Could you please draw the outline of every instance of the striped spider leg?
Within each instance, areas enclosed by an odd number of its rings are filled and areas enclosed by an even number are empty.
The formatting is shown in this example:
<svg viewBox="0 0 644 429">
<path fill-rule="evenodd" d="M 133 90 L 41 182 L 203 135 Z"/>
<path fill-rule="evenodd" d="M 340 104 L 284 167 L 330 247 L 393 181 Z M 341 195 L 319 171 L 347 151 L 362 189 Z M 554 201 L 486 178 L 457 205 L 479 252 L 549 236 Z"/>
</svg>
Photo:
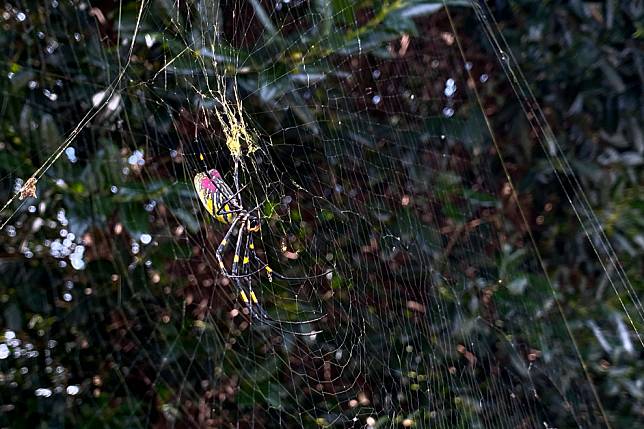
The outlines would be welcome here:
<svg viewBox="0 0 644 429">
<path fill-rule="evenodd" d="M 216 254 L 221 270 L 226 276 L 231 277 L 230 273 L 226 270 L 223 260 L 223 254 L 231 236 L 235 225 L 243 218 L 247 220 L 247 225 L 240 225 L 240 228 L 244 228 L 250 232 L 259 232 L 261 228 L 260 218 L 252 213 L 258 213 L 259 206 L 249 210 L 244 209 L 241 204 L 241 191 L 247 187 L 242 187 L 235 192 L 226 184 L 217 170 L 212 169 L 206 172 L 197 174 L 194 179 L 195 187 L 202 203 L 209 213 L 218 221 L 231 226 L 217 249 Z M 275 277 L 289 281 L 304 281 L 319 278 L 328 275 L 331 271 L 311 276 L 299 277 L 290 277 L 274 271 L 267 262 L 262 261 L 256 254 L 252 235 L 249 244 L 250 252 L 249 257 L 261 266 L 259 270 L 245 274 L 245 276 L 253 276 L 264 269 L 270 281 Z M 237 177 L 235 178 L 236 187 L 240 185 Z M 236 161 L 235 176 L 237 176 L 238 170 Z M 233 272 L 232 276 L 238 275 Z"/>
<path fill-rule="evenodd" d="M 329 270 L 323 273 L 310 276 L 300 277 L 294 277 L 286 276 L 280 273 L 275 271 L 270 267 L 268 263 L 262 260 L 256 253 L 252 235 L 251 234 L 250 239 L 248 247 L 250 251 L 250 259 L 254 261 L 259 265 L 259 269 L 249 274 L 253 275 L 258 273 L 262 271 L 265 271 L 270 282 L 272 282 L 273 276 L 284 280 L 291 281 L 304 281 L 318 278 L 327 276 L 328 274 L 332 273 L 332 270 Z"/>
<path fill-rule="evenodd" d="M 231 280 L 241 300 L 251 310 L 251 316 L 271 326 L 282 329 L 275 324 L 306 324 L 319 320 L 323 317 L 300 322 L 293 322 L 279 321 L 271 318 L 259 303 L 255 294 L 252 289 L 252 276 L 262 270 L 267 272 L 270 282 L 273 275 L 288 280 L 304 280 L 321 276 L 297 278 L 287 277 L 275 272 L 255 254 L 252 233 L 260 231 L 261 225 L 258 216 L 252 214 L 258 211 L 259 207 L 248 210 L 244 209 L 241 203 L 241 192 L 245 187 L 239 188 L 238 171 L 238 166 L 236 161 L 235 166 L 235 192 L 227 185 L 217 170 L 213 169 L 197 174 L 194 178 L 194 183 L 199 199 L 210 215 L 221 223 L 229 226 L 215 253 L 221 272 Z M 223 256 L 234 234 L 236 229 L 236 243 L 231 272 L 226 269 Z M 251 258 L 259 263 L 261 267 L 258 271 L 249 272 L 249 265 Z M 305 334 L 292 332 L 297 335 L 312 335 L 312 333 Z M 241 274 L 239 267 L 243 257 Z"/>
<path fill-rule="evenodd" d="M 317 334 L 323 331 L 315 331 L 301 332 L 290 329 L 286 329 L 281 325 L 298 326 L 306 325 L 321 320 L 325 315 L 317 318 L 301 321 L 291 321 L 279 320 L 272 318 L 259 302 L 252 285 L 252 276 L 247 275 L 250 269 L 249 242 L 252 235 L 249 231 L 245 238 L 245 246 L 240 246 L 242 240 L 238 237 L 237 248 L 233 263 L 232 271 L 235 277 L 231 279 L 237 289 L 242 300 L 248 309 L 252 318 L 264 324 L 279 330 L 283 332 L 298 336 L 309 336 Z M 241 260 L 241 268 L 238 266 Z M 241 256 L 238 259 L 237 255 Z"/>
</svg>

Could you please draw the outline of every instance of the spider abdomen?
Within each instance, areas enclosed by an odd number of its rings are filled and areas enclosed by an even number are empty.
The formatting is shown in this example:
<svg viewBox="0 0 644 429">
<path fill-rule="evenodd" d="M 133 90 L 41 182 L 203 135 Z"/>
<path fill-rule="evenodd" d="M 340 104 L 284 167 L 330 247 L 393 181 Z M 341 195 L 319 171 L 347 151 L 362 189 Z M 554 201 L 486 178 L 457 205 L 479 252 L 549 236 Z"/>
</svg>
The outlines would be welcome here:
<svg viewBox="0 0 644 429">
<path fill-rule="evenodd" d="M 202 172 L 195 175 L 194 180 L 194 185 L 201 202 L 211 216 L 220 222 L 226 224 L 231 224 L 236 216 L 242 209 L 234 193 L 231 189 L 225 182 L 217 170 L 212 169 L 207 172 Z"/>
</svg>

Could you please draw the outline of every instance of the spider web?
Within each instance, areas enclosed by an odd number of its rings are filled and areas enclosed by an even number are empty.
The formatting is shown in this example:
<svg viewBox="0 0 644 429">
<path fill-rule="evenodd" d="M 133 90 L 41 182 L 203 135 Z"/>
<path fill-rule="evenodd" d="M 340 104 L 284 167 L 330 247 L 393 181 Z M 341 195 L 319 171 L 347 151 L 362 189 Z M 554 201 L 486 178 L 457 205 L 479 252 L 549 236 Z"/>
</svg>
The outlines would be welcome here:
<svg viewBox="0 0 644 429">
<path fill-rule="evenodd" d="M 3 424 L 20 426 L 39 421 L 97 426 L 248 427 L 590 427 L 610 425 L 559 299 L 558 282 L 548 277 L 531 234 L 531 226 L 485 111 L 493 104 L 482 96 L 490 76 L 516 71 L 503 57 L 490 71 L 489 55 L 503 50 L 485 10 L 467 2 L 254 1 L 164 1 L 112 4 L 75 2 L 16 3 L 5 6 L 5 24 L 31 31 L 15 41 L 2 93 L 16 126 L 2 131 L 11 146 L 4 148 L 5 188 L 14 191 L 3 212 L 10 262 L 6 272 L 21 280 L 3 287 L 4 341 L 2 372 Z M 236 157 L 245 208 L 259 207 L 262 229 L 255 237 L 259 256 L 279 272 L 296 278 L 331 273 L 295 283 L 257 273 L 251 282 L 261 304 L 277 322 L 274 328 L 252 318 L 230 282 L 219 270 L 214 253 L 228 227 L 207 215 L 191 186 L 194 175 L 214 167 L 232 187 Z M 597 246 L 623 308 L 638 338 L 643 308 L 604 237 Z M 572 187 L 572 201 L 589 218 L 592 231 L 602 227 L 583 202 L 583 190 Z M 478 22 L 488 41 L 463 39 L 463 26 Z M 18 199 L 29 177 L 37 179 L 37 198 Z M 24 143 L 32 145 L 33 160 L 12 160 Z M 471 53 L 467 44 L 488 43 L 489 53 Z M 548 133 L 547 124 L 536 122 L 537 140 Z M 322 320 L 303 325 L 287 324 L 325 315 Z M 297 337 L 285 330 L 322 332 Z M 15 110 L 11 97 L 29 100 Z M 24 270 L 32 260 L 47 268 Z M 22 47 L 23 40 L 32 40 L 39 48 Z M 233 250 L 225 252 L 226 264 L 232 263 Z"/>
</svg>

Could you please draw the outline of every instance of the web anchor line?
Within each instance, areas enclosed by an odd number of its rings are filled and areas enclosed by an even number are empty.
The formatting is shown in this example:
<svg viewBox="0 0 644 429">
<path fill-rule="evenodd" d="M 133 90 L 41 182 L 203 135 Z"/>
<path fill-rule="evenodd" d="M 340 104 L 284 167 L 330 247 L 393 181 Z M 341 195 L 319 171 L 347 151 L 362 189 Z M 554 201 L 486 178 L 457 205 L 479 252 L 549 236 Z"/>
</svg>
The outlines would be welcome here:
<svg viewBox="0 0 644 429">
<path fill-rule="evenodd" d="M 597 405 L 603 421 L 607 427 L 611 427 L 608 417 L 578 345 L 560 302 L 556 295 L 555 288 L 549 275 L 526 216 L 525 212 L 521 206 L 515 186 L 504 159 L 492 126 L 487 115 L 483 114 L 484 121 L 502 167 L 504 175 L 511 189 L 511 196 L 515 202 L 542 271 L 551 291 L 553 299 L 564 324 L 567 334 L 572 344 L 578 361 Z M 467 62 L 464 50 L 461 41 L 446 0 L 443 0 L 445 10 L 460 54 L 464 63 Z M 472 2 L 478 18 L 486 30 L 487 35 L 495 40 L 493 31 L 487 26 L 487 21 L 479 6 Z M 497 55 L 506 73 L 510 72 L 508 50 L 496 49 Z M 485 112 L 482 100 L 475 84 L 472 90 L 481 111 Z M 474 82 L 472 71 L 466 68 L 466 72 L 469 79 Z M 512 72 L 508 77 L 513 81 L 517 79 Z M 521 104 L 525 113 L 526 108 L 522 100 Z M 496 42 L 492 46 L 499 46 Z"/>
<path fill-rule="evenodd" d="M 644 349 L 644 339 L 619 290 L 619 284 L 627 294 L 634 306 L 640 323 L 644 323 L 644 306 L 622 265 L 591 205 L 587 195 L 561 147 L 522 71 L 518 65 L 502 33 L 494 29 L 492 24 L 497 25 L 494 16 L 485 2 L 472 2 L 478 20 L 484 28 L 487 39 L 492 46 L 513 89 L 518 97 L 526 118 L 553 169 L 552 170 L 560 185 L 584 233 L 604 272 L 607 279 L 643 349 Z"/>
</svg>

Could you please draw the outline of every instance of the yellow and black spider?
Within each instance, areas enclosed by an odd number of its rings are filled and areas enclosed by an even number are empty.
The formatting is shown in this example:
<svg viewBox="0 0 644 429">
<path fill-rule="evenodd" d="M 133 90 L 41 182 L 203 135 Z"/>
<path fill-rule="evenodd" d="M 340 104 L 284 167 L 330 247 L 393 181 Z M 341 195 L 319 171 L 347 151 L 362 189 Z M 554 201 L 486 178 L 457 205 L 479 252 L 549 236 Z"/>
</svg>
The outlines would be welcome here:
<svg viewBox="0 0 644 429">
<path fill-rule="evenodd" d="M 306 280 L 324 276 L 329 273 L 308 277 L 295 278 L 285 276 L 276 272 L 265 262 L 260 259 L 256 253 L 252 234 L 261 230 L 261 224 L 259 214 L 259 206 L 249 210 L 245 209 L 242 204 L 241 192 L 246 186 L 240 188 L 239 184 L 237 163 L 235 163 L 234 177 L 235 191 L 230 188 L 217 170 L 212 169 L 196 174 L 194 178 L 194 186 L 201 202 L 211 216 L 221 223 L 228 225 L 228 229 L 215 252 L 222 274 L 229 278 L 236 289 L 239 297 L 243 303 L 249 310 L 252 317 L 265 324 L 296 335 L 310 336 L 321 331 L 313 331 L 304 333 L 287 330 L 278 325 L 284 324 L 293 325 L 304 325 L 321 320 L 324 316 L 304 321 L 285 321 L 271 318 L 259 302 L 255 293 L 252 288 L 252 277 L 264 270 L 271 282 L 273 276 L 286 280 Z M 237 230 L 235 251 L 230 272 L 226 268 L 223 256 L 226 249 L 236 229 Z M 259 266 L 258 270 L 250 271 L 251 260 Z"/>
</svg>

